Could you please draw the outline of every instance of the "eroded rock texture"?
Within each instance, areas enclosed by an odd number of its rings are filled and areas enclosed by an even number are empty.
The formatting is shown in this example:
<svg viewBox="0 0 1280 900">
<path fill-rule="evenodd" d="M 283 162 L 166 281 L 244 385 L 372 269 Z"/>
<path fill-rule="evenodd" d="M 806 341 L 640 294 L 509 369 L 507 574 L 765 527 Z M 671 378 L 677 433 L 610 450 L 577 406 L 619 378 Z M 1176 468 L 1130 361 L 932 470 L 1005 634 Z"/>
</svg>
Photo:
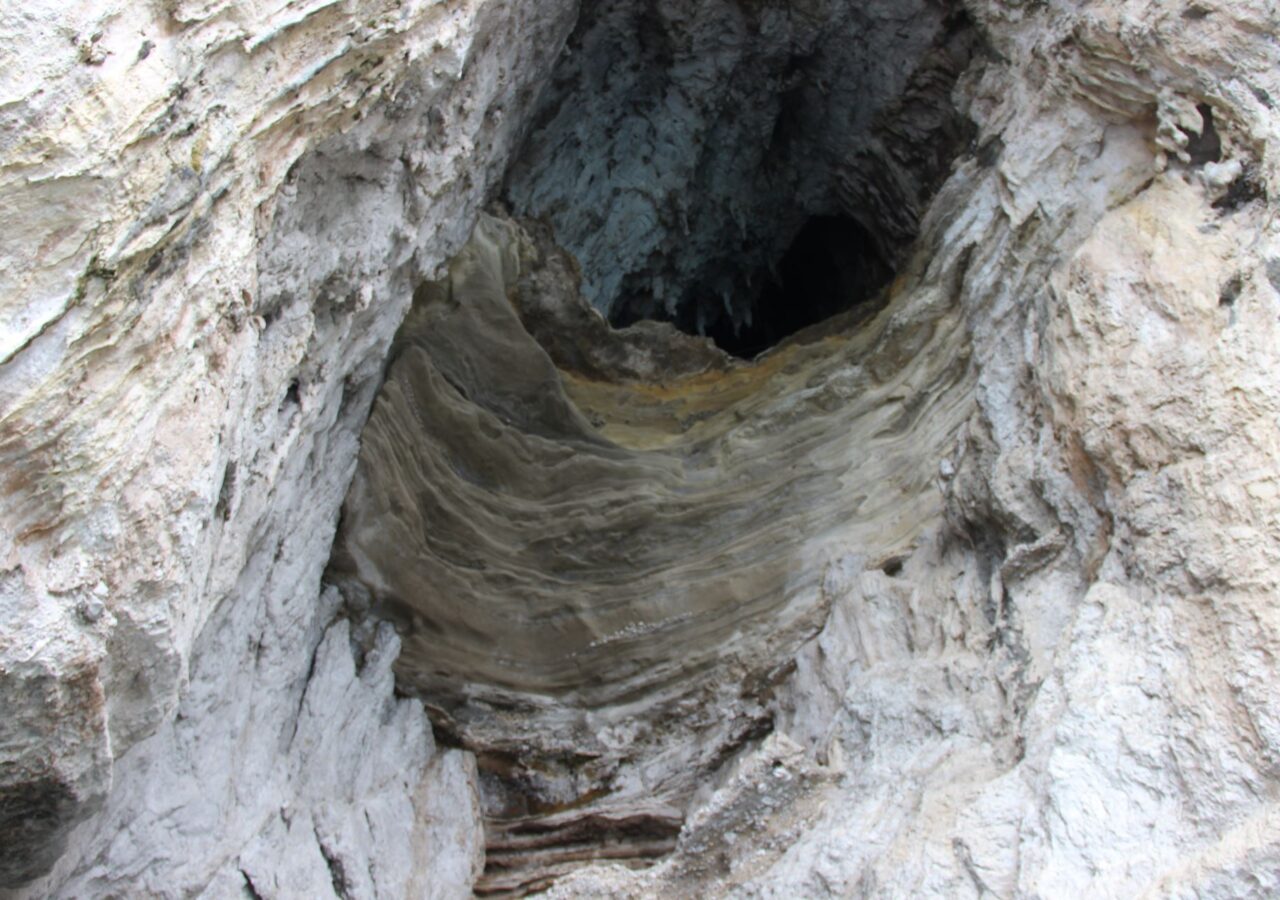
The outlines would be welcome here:
<svg viewBox="0 0 1280 900">
<path fill-rule="evenodd" d="M 1278 569 L 1280 238 L 1276 231 L 1278 15 L 1265 0 L 922 3 L 565 3 L 477 1 L 28 5 L 0 10 L 0 262 L 0 888 L 13 896 L 466 896 L 490 846 L 482 890 L 521 889 L 576 867 L 552 887 L 559 896 L 1270 896 L 1280 891 Z M 855 221 L 895 279 L 858 308 L 746 364 L 652 322 L 615 334 L 577 296 L 622 320 L 657 313 L 694 332 L 750 323 L 765 274 L 812 215 Z M 484 200 L 499 196 L 524 224 L 486 218 L 462 255 Z"/>
<path fill-rule="evenodd" d="M 392 698 L 393 637 L 357 667 L 319 580 L 387 348 L 417 283 L 463 243 L 487 185 L 500 175 L 521 117 L 502 113 L 536 90 L 573 22 L 571 7 L 544 3 L 230 3 L 15 5 L 0 11 L 1 201 L 7 222 L 0 239 L 0 569 L 0 884 L 28 896 L 321 896 L 348 888 L 348 895 L 464 894 L 478 849 L 472 763 L 436 749 L 420 705 Z M 435 806 L 449 811 L 448 824 L 429 824 Z"/>
<path fill-rule="evenodd" d="M 569 855 L 582 853 L 580 832 L 609 832 L 650 819 L 658 832 L 680 822 L 689 792 L 739 745 L 771 727 L 765 701 L 827 615 L 827 574 L 856 548 L 861 560 L 888 564 L 917 541 L 919 525 L 941 515 L 936 466 L 973 409 L 961 320 L 937 293 L 920 292 L 911 306 L 876 320 L 853 339 L 830 335 L 782 349 L 757 366 L 730 363 L 703 343 L 668 330 L 666 353 L 701 363 L 662 371 L 661 380 L 627 378 L 608 357 L 644 358 L 645 338 L 599 329 L 586 352 L 606 358 L 562 374 L 522 326 L 510 298 L 525 292 L 547 302 L 555 281 L 520 271 L 551 264 L 514 227 L 486 219 L 444 283 L 425 286 L 399 336 L 386 383 L 364 434 L 360 465 L 346 505 L 333 576 L 348 595 L 367 596 L 376 616 L 399 620 L 405 642 L 399 682 L 439 709 L 438 720 L 493 767 L 495 816 L 509 829 L 490 849 L 545 851 L 530 833 L 564 832 Z M 580 303 L 575 293 L 562 286 L 561 303 Z M 599 852 L 626 855 L 625 843 Z"/>
<path fill-rule="evenodd" d="M 1267 896 L 1277 888 L 1274 708 L 1274 606 L 1277 536 L 1269 493 L 1275 480 L 1275 396 L 1271 336 L 1278 312 L 1268 194 L 1275 167 L 1270 15 L 1241 5 L 1159 9 L 1134 2 L 1020 12 L 986 8 L 977 16 L 1020 78 L 991 65 L 968 91 L 987 151 L 961 164 L 926 217 L 921 251 L 932 267 L 966 255 L 954 296 L 967 319 L 977 377 L 977 415 L 941 467 L 947 509 L 898 569 L 849 568 L 831 585 L 832 615 L 819 639 L 803 651 L 776 724 L 831 767 L 837 784 L 781 805 L 756 801 L 716 828 L 737 838 L 715 845 L 691 826 L 672 860 L 637 877 L 598 868 L 563 881 L 553 895 L 661 896 L 681 892 L 759 896 Z M 746 784 L 727 783 L 708 809 L 733 809 L 733 793 L 748 799 L 769 781 L 759 776 Z M 783 781 L 812 777 L 775 750 L 761 749 Z M 1208 119 L 1220 148 L 1204 153 Z M 1214 62 L 1207 47 L 1233 48 Z"/>
</svg>

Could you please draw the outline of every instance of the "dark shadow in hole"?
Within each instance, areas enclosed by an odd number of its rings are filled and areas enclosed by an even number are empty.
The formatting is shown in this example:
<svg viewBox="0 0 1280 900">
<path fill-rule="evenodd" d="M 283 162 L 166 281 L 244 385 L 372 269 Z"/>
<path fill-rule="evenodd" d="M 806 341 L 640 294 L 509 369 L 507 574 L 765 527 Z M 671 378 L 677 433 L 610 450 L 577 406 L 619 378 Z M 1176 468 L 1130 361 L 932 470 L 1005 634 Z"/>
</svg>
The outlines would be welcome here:
<svg viewBox="0 0 1280 900">
<path fill-rule="evenodd" d="M 292 406 L 296 406 L 300 405 L 300 385 L 299 380 L 295 378 L 290 383 L 281 404 L 280 408 L 282 412 Z"/>
<path fill-rule="evenodd" d="M 882 258 L 870 233 L 854 219 L 838 216 L 816 216 L 809 219 L 797 234 L 776 269 L 776 277 L 766 275 L 766 285 L 753 303 L 750 324 L 743 323 L 737 329 L 727 315 L 718 319 L 707 332 L 720 347 L 735 356 L 752 358 L 790 335 L 875 298 L 893 278 L 893 270 Z"/>
<path fill-rule="evenodd" d="M 1197 108 L 1202 118 L 1203 123 L 1202 130 L 1199 134 L 1188 134 L 1188 143 L 1186 149 L 1192 165 L 1197 166 L 1202 166 L 1210 162 L 1219 162 L 1222 158 L 1222 144 L 1214 122 L 1214 116 L 1212 108 L 1202 102 Z"/>
</svg>

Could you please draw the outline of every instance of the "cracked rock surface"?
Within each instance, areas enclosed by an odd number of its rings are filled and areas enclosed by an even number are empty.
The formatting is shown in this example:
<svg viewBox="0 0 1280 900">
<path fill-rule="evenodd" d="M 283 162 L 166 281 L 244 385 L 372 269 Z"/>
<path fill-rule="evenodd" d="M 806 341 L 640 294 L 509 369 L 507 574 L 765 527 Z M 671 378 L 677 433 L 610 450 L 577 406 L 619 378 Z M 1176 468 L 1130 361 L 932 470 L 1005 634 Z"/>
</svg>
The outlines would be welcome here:
<svg viewBox="0 0 1280 900">
<path fill-rule="evenodd" d="M 558 896 L 1267 897 L 1280 892 L 1280 617 L 1280 232 L 1276 223 L 1280 19 L 1267 0 L 890 3 L 480 0 L 15 4 L 0 16 L 0 746 L 0 897 L 446 897 L 547 886 Z M 653 321 L 615 332 L 587 304 L 622 321 L 656 314 L 694 332 L 746 317 L 753 287 L 809 216 L 858 218 L 897 275 L 873 302 L 745 362 Z M 492 199 L 521 219 L 480 215 Z"/>
<path fill-rule="evenodd" d="M 503 169 L 520 117 L 500 114 L 543 79 L 574 17 L 567 3 L 182 3 L 25 4 L 0 11 L 0 194 L 9 224 L 0 238 L 0 584 L 0 886 L 24 896 L 299 896 L 324 896 L 349 879 L 354 896 L 403 896 L 412 884 L 437 895 L 465 895 L 478 842 L 471 763 L 436 752 L 420 706 L 393 700 L 388 644 L 367 676 L 358 676 L 332 623 L 337 609 L 319 583 L 383 359 L 416 284 L 464 242 L 487 186 Z M 427 809 L 448 809 L 448 824 L 428 825 Z"/>
</svg>

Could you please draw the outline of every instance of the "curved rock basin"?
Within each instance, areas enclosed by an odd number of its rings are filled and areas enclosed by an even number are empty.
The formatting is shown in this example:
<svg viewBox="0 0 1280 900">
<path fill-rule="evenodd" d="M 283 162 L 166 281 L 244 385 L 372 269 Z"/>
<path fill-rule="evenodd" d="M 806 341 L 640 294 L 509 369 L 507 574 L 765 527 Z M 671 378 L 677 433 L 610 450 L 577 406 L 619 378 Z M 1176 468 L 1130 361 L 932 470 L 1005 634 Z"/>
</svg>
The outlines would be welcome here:
<svg viewBox="0 0 1280 900">
<path fill-rule="evenodd" d="M 770 727 L 762 700 L 825 620 L 827 568 L 850 557 L 886 569 L 940 513 L 939 462 L 973 408 L 966 346 L 959 318 L 942 291 L 895 292 L 877 315 L 851 313 L 806 332 L 751 364 L 731 359 L 705 342 L 653 323 L 614 332 L 578 298 L 572 259 L 510 222 L 485 217 L 443 281 L 422 286 L 401 333 L 364 438 L 330 573 L 350 600 L 398 623 L 403 641 L 397 683 L 433 706 L 437 727 L 480 753 L 491 820 L 580 833 L 584 816 L 603 834 L 640 818 L 670 838 L 697 776 Z M 491 837 L 490 867 L 503 864 L 501 841 Z"/>
</svg>

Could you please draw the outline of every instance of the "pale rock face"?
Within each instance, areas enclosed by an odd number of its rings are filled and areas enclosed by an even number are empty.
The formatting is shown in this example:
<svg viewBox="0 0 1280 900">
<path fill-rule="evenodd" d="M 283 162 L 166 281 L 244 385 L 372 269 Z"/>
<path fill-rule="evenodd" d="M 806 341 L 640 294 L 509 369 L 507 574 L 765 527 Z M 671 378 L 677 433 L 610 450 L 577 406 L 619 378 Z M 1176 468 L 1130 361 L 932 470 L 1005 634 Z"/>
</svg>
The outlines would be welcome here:
<svg viewBox="0 0 1280 900">
<path fill-rule="evenodd" d="M 420 273 L 430 273 L 465 239 L 474 210 L 510 152 L 521 93 L 535 90 L 573 22 L 568 4 L 378 4 L 25 4 L 0 13 L 5 145 L 0 181 L 7 217 L 2 246 L 3 484 L 0 715 L 0 881 L 12 888 L 59 865 L 26 895 L 240 893 L 257 878 L 264 896 L 332 882 L 322 851 L 327 845 L 389 897 L 425 877 L 406 861 L 435 856 L 461 892 L 476 851 L 465 764 L 449 756 L 435 762 L 422 714 L 391 704 L 387 646 L 361 692 L 335 690 L 324 710 L 363 738 L 302 745 L 306 698 L 322 688 L 316 677 L 351 680 L 338 661 L 344 640 L 320 644 L 335 611 L 318 584 L 382 359 Z M 424 829 L 410 853 L 407 796 L 425 809 L 437 778 L 468 826 Z M 337 797 L 307 786 L 309 766 L 322 764 L 333 784 L 353 787 Z M 316 663 L 317 646 L 328 647 L 329 670 Z"/>
<path fill-rule="evenodd" d="M 664 784 L 662 861 L 644 871 L 596 864 L 559 880 L 557 896 L 1271 896 L 1280 891 L 1280 617 L 1275 602 L 1280 561 L 1280 237 L 1275 222 L 1280 54 L 1276 11 L 1265 1 L 965 2 L 977 43 L 949 97 L 977 131 L 935 195 L 903 195 L 899 276 L 873 319 L 848 319 L 747 365 L 648 325 L 619 338 L 576 305 L 538 301 L 573 288 L 572 269 L 546 244 L 484 306 L 528 354 L 540 340 L 546 391 L 590 452 L 688 474 L 692 446 L 722 454 L 695 484 L 751 509 L 777 474 L 751 460 L 785 459 L 839 484 L 812 503 L 760 507 L 794 523 L 799 556 L 756 616 L 727 614 L 715 580 L 661 578 L 624 610 L 594 610 L 591 591 L 545 595 L 572 606 L 582 648 L 625 631 L 650 659 L 676 648 L 703 664 L 662 720 L 672 746 L 643 733 L 655 687 L 643 669 L 618 677 L 605 653 L 567 690 L 533 625 L 482 603 L 513 601 L 484 579 L 418 609 L 489 619 L 438 655 L 411 618 L 352 596 L 400 563 L 378 540 L 377 517 L 348 519 L 331 574 L 348 596 L 322 584 L 344 498 L 354 512 L 371 482 L 356 464 L 390 443 L 361 435 L 415 289 L 442 278 L 504 174 L 507 201 L 552 220 L 601 306 L 627 273 L 636 297 L 689 277 L 735 215 L 728 198 L 750 181 L 742 234 L 776 251 L 783 234 L 754 229 L 774 200 L 736 165 L 700 167 L 692 151 L 710 133 L 748 140 L 767 116 L 707 124 L 728 96 L 722 79 L 767 58 L 771 35 L 810 50 L 813 35 L 766 2 L 759 34 L 720 29 L 732 5 L 658 3 L 677 79 L 648 83 L 644 66 L 621 66 L 635 98 L 689 96 L 678 116 L 616 114 L 611 100 L 533 119 L 538 97 L 570 96 L 589 81 L 581 61 L 556 62 L 579 13 L 571 1 L 206 3 L 23 4 L 0 12 L 0 490 L 0 887 L 9 896 L 468 896 L 496 832 L 491 774 L 469 752 L 438 747 L 426 715 L 517 692 L 534 712 L 468 719 L 476 750 L 518 744 L 550 722 L 574 743 L 591 734 L 620 762 L 612 797 L 621 816 Z M 444 446 L 528 447 L 527 421 L 479 429 L 486 403 L 441 392 L 456 427 L 414 435 Z M 704 215 L 683 238 L 638 195 L 612 207 L 613 191 L 653 170 Z M 702 382 L 715 410 L 675 397 L 640 412 L 632 400 L 668 372 Z M 695 583 L 702 618 L 738 665 L 692 634 L 658 628 Z M 617 34 L 632 12 L 617 2 L 582 20 L 584 45 Z M 590 154 L 560 137 L 609 135 L 591 185 L 568 176 Z M 671 133 L 646 161 L 626 134 L 648 116 Z M 907 491 L 897 516 L 863 517 L 857 501 Z M 903 40 L 931 47 L 942 21 L 929 6 Z M 773 732 L 725 737 L 724 722 L 743 709 Z M 795 668 L 763 692 L 740 692 L 744 674 Z M 876 4 L 831 4 L 884 27 L 896 20 Z M 600 728 L 573 718 L 590 687 Z M 501 401 L 501 371 L 474 380 Z M 807 627 L 769 631 L 780 609 Z M 476 657 L 486 638 L 520 652 Z M 642 688 L 636 708 L 615 705 L 627 688 Z M 467 527 L 505 520 L 498 504 Z"/>
</svg>

